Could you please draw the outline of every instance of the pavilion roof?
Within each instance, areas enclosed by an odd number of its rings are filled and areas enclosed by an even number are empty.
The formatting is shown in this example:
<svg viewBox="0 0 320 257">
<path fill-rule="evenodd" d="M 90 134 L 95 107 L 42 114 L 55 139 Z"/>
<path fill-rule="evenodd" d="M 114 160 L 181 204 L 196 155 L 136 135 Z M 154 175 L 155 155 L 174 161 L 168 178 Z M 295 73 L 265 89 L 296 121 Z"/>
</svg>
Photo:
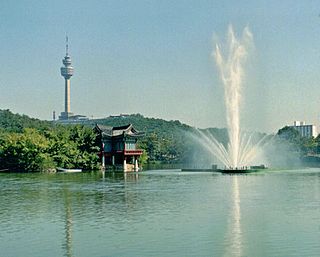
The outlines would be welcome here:
<svg viewBox="0 0 320 257">
<path fill-rule="evenodd" d="M 100 134 L 101 132 L 102 137 L 115 137 L 122 136 L 139 137 L 144 135 L 144 132 L 140 132 L 135 129 L 132 124 L 127 124 L 129 125 L 115 127 L 107 126 L 96 124 L 95 128 Z"/>
</svg>

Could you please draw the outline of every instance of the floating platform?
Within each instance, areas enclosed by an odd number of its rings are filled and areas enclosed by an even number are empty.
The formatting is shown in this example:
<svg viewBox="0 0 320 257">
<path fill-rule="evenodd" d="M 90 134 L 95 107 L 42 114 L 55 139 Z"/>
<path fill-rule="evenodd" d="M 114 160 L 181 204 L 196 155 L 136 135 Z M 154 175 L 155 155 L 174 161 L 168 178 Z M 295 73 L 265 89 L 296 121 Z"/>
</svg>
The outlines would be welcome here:
<svg viewBox="0 0 320 257">
<path fill-rule="evenodd" d="M 242 174 L 256 172 L 260 170 L 257 169 L 223 169 L 221 170 L 218 171 L 225 174 Z"/>
<path fill-rule="evenodd" d="M 238 168 L 230 169 L 220 169 L 216 168 L 216 165 L 213 165 L 213 168 L 209 169 L 190 168 L 182 169 L 180 170 L 183 172 L 217 172 L 227 174 L 241 174 L 257 172 L 263 170 L 268 168 L 264 165 L 253 166 L 247 167 Z"/>
<path fill-rule="evenodd" d="M 210 169 L 181 169 L 182 172 L 215 172 L 229 174 L 237 174 L 250 173 L 260 171 L 257 169 L 214 169 L 216 170 Z"/>
</svg>

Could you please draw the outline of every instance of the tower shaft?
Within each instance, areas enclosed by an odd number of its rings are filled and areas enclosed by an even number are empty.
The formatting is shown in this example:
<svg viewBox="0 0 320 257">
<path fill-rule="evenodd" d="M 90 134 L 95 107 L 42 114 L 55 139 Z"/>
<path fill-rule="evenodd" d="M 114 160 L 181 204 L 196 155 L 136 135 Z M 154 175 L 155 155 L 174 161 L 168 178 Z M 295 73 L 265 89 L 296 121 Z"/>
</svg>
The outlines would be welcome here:
<svg viewBox="0 0 320 257">
<path fill-rule="evenodd" d="M 65 113 L 68 114 L 70 113 L 70 108 L 71 110 L 70 105 L 70 79 L 65 78 Z"/>
</svg>

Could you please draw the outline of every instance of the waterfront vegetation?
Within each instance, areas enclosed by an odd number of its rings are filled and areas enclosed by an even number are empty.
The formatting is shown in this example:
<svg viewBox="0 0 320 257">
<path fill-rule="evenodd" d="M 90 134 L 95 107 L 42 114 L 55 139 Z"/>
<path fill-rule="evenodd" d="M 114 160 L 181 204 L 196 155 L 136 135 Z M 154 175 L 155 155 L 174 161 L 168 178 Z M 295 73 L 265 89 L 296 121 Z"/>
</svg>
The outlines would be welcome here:
<svg viewBox="0 0 320 257">
<path fill-rule="evenodd" d="M 53 170 L 58 167 L 71 168 L 81 168 L 85 170 L 90 170 L 98 168 L 98 161 L 97 152 L 99 149 L 96 142 L 96 137 L 91 128 L 79 125 L 71 126 L 66 126 L 55 124 L 51 122 L 32 119 L 24 115 L 13 114 L 8 110 L 0 110 L 0 170 L 21 171 L 31 172 L 36 171 L 48 171 Z"/>
<path fill-rule="evenodd" d="M 97 169 L 98 162 L 97 151 L 100 149 L 96 147 L 95 136 L 91 129 L 83 126 L 72 126 L 68 127 L 62 126 L 55 127 L 49 127 L 44 130 L 38 130 L 34 128 L 26 128 L 21 132 L 1 132 L 0 147 L 0 169 L 8 169 L 11 171 L 25 171 L 29 172 L 36 171 L 48 171 L 53 170 L 58 167 L 71 168 L 81 168 L 85 170 Z"/>
<path fill-rule="evenodd" d="M 319 134 L 316 138 L 312 137 L 302 137 L 299 133 L 298 131 L 291 127 L 287 126 L 286 126 L 281 129 L 277 132 L 278 137 L 278 141 L 282 142 L 282 144 L 286 144 L 290 146 L 291 151 L 293 151 L 299 153 L 301 157 L 307 156 L 310 155 L 316 155 L 320 154 L 320 138 Z"/>
<path fill-rule="evenodd" d="M 66 125 L 30 118 L 25 115 L 14 114 L 8 110 L 0 110 L 0 170 L 21 171 L 50 171 L 58 167 L 69 168 L 81 168 L 85 170 L 99 169 L 98 153 L 100 146 L 92 129 L 95 123 L 111 126 L 119 126 L 131 123 L 138 130 L 145 132 L 145 136 L 138 142 L 138 147 L 144 150 L 140 162 L 144 164 L 186 164 L 194 162 L 193 156 L 198 153 L 196 159 L 205 158 L 190 136 L 195 129 L 178 121 L 166 121 L 161 119 L 147 118 L 139 114 L 120 116 L 90 121 L 82 125 Z M 318 156 L 320 152 L 320 137 L 310 138 L 301 137 L 297 131 L 289 127 L 285 127 L 279 130 L 275 139 L 279 145 L 286 145 L 288 149 L 306 161 L 318 162 Z M 228 139 L 226 129 L 211 128 L 206 130 L 226 145 Z"/>
<path fill-rule="evenodd" d="M 194 129 L 187 125 L 183 124 L 178 121 L 167 121 L 160 119 L 146 118 L 139 114 L 116 117 L 109 117 L 104 119 L 89 121 L 82 125 L 66 125 L 30 118 L 25 115 L 14 114 L 8 110 L 0 110 L 0 169 L 5 170 L 7 169 L 15 171 L 41 171 L 55 169 L 56 167 L 73 168 L 81 168 L 85 170 L 95 169 L 99 168 L 99 161 L 97 156 L 100 146 L 92 129 L 96 123 L 111 126 L 119 126 L 126 125 L 130 123 L 138 130 L 145 132 L 145 136 L 138 142 L 138 148 L 143 149 L 144 151 L 139 163 L 146 164 L 157 164 L 161 163 L 170 164 L 184 163 L 190 161 L 191 152 L 194 151 L 193 143 L 189 136 Z M 225 129 L 213 129 L 217 134 L 226 135 Z"/>
<path fill-rule="evenodd" d="M 289 151 L 295 154 L 300 160 L 302 164 L 309 166 L 320 166 L 320 134 L 316 137 L 302 137 L 297 130 L 292 127 L 286 126 L 278 131 L 276 140 L 281 144 L 286 146 Z"/>
</svg>

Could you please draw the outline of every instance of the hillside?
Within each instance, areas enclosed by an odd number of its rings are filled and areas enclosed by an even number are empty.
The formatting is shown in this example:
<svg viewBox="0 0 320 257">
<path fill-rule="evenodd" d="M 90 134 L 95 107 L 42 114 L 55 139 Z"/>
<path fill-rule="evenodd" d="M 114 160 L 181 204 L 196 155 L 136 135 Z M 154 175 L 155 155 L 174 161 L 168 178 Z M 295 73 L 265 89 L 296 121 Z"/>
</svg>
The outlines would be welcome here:
<svg viewBox="0 0 320 257">
<path fill-rule="evenodd" d="M 147 118 L 139 114 L 134 114 L 122 116 L 110 117 L 102 119 L 89 120 L 84 125 L 92 128 L 96 123 L 109 126 L 119 126 L 131 123 L 137 130 L 145 132 L 145 136 L 139 143 L 139 147 L 146 151 L 148 158 L 148 162 L 179 163 L 193 162 L 201 156 L 201 149 L 197 146 L 195 141 L 191 135 L 194 134 L 195 129 L 176 120 L 174 121 L 168 121 L 161 119 Z M 25 116 L 27 115 L 14 114 L 8 110 L 0 110 L 0 130 L 8 132 L 23 132 L 25 128 L 33 128 L 39 131 L 44 131 L 53 127 L 54 122 L 43 121 Z M 208 131 L 220 139 L 224 144 L 227 140 L 227 134 L 225 129 L 210 128 Z M 72 127 L 75 125 L 67 125 Z"/>
<path fill-rule="evenodd" d="M 173 121 L 167 121 L 162 119 L 150 118 L 145 117 L 140 114 L 129 115 L 112 117 L 91 121 L 99 124 L 111 126 L 119 126 L 131 123 L 137 130 L 145 132 L 145 137 L 140 141 L 139 146 L 143 149 L 145 149 L 148 154 L 149 162 L 176 163 L 186 163 L 193 162 L 201 157 L 201 150 L 192 136 L 196 129 L 177 120 Z M 220 139 L 224 144 L 227 140 L 227 134 L 225 129 L 210 128 L 208 131 L 212 134 Z"/>
<path fill-rule="evenodd" d="M 18 114 L 14 114 L 8 110 L 0 110 L 0 164 L 0 168 L 17 167 L 16 163 L 22 161 L 22 156 L 28 158 L 18 167 L 24 167 L 30 164 L 36 154 L 40 155 L 36 164 L 40 167 L 39 162 L 44 167 L 51 166 L 82 167 L 88 169 L 98 163 L 96 159 L 99 146 L 92 129 L 96 123 L 109 126 L 120 126 L 132 123 L 136 129 L 145 133 L 144 137 L 139 140 L 138 147 L 145 150 L 144 158 L 149 163 L 185 164 L 199 167 L 217 162 L 205 147 L 210 146 L 210 141 L 203 141 L 201 145 L 198 135 L 199 131 L 192 127 L 177 121 L 167 121 L 162 119 L 148 118 L 138 114 L 116 116 L 86 121 L 82 126 L 71 124 L 66 126 L 50 121 L 43 121 Z M 295 130 L 284 128 L 278 131 L 279 138 L 275 138 L 271 150 L 266 152 L 266 158 L 272 159 L 285 153 L 291 158 L 283 157 L 289 160 L 303 158 L 305 162 L 318 164 L 318 160 L 309 156 L 318 158 L 320 151 L 320 137 L 314 138 L 303 138 Z M 201 131 L 212 135 L 226 146 L 228 140 L 227 129 L 209 128 Z M 252 141 L 258 141 L 265 134 L 255 133 Z M 17 157 L 12 153 L 20 153 Z M 29 155 L 33 157 L 28 159 Z"/>
<path fill-rule="evenodd" d="M 52 126 L 52 123 L 47 121 L 42 121 L 38 119 L 31 118 L 26 115 L 15 114 L 13 113 L 9 110 L 0 110 L 0 129 L 1 129 L 8 132 L 21 132 L 26 128 L 32 128 L 41 129 Z"/>
</svg>

